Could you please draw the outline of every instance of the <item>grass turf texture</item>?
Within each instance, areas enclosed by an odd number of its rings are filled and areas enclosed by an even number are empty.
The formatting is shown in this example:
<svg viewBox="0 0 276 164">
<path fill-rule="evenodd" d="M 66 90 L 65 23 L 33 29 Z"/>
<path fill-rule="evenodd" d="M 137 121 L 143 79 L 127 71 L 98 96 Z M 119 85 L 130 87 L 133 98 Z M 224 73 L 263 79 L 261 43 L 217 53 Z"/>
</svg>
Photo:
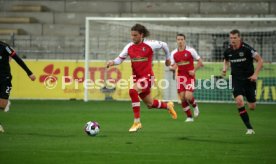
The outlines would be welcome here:
<svg viewBox="0 0 276 164">
<path fill-rule="evenodd" d="M 92 102 L 85 103 L 81 101 L 31 101 L 13 100 L 11 109 L 8 113 L 0 112 L 0 120 L 5 129 L 5 133 L 0 134 L 0 164 L 27 163 L 37 163 L 41 164 L 58 163 L 130 163 L 203 163 L 276 163 L 276 129 L 276 112 L 275 105 L 257 105 L 257 111 L 249 111 L 250 118 L 257 134 L 250 136 L 245 135 L 246 130 L 239 116 L 236 108 L 234 104 L 199 104 L 201 115 L 194 123 L 184 123 L 184 115 L 179 104 L 175 104 L 178 115 L 178 120 L 172 120 L 166 111 L 155 109 L 149 110 L 142 104 L 141 117 L 143 128 L 136 133 L 129 133 L 128 130 L 132 124 L 133 118 L 130 102 L 114 102 L 112 101 Z M 84 133 L 83 128 L 86 122 L 91 120 L 98 121 L 101 127 L 99 135 L 95 137 L 90 137 Z"/>
</svg>

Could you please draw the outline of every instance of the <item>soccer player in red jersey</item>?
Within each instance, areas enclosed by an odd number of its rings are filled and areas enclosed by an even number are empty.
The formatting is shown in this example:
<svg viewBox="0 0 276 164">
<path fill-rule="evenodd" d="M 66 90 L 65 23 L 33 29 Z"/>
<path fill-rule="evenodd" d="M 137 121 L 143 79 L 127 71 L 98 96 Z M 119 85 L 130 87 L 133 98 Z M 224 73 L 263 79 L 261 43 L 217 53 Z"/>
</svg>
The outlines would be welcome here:
<svg viewBox="0 0 276 164">
<path fill-rule="evenodd" d="M 198 69 L 202 66 L 203 66 L 202 61 L 202 60 L 194 48 L 187 46 L 185 40 L 186 38 L 184 34 L 177 34 L 176 39 L 178 47 L 178 48 L 172 51 L 171 54 L 171 63 L 170 70 L 174 71 L 178 68 L 177 77 L 177 90 L 180 97 L 183 110 L 186 113 L 187 117 L 186 122 L 193 122 L 194 120 L 190 109 L 190 105 L 192 105 L 194 109 L 194 117 L 198 117 L 199 115 L 199 111 L 198 106 L 193 95 L 194 90 L 195 86 L 195 74 Z M 194 68 L 194 60 L 198 61 L 196 66 Z"/>
<path fill-rule="evenodd" d="M 0 109 L 5 110 L 3 111 L 7 112 L 9 111 L 10 103 L 9 99 L 11 88 L 12 90 L 12 82 L 11 84 L 12 77 L 11 73 L 10 64 L 9 62 L 12 57 L 21 67 L 27 74 L 29 78 L 33 81 L 36 79 L 35 75 L 32 73 L 23 61 L 9 45 L 5 43 L 0 41 Z M 4 130 L 0 123 L 0 132 L 4 132 Z"/>
<path fill-rule="evenodd" d="M 153 99 L 151 95 L 151 87 L 154 81 L 154 74 L 152 68 L 152 63 L 153 57 L 155 50 L 159 50 L 161 49 L 165 52 L 166 56 L 166 66 L 170 66 L 170 54 L 169 49 L 166 43 L 160 41 L 150 40 L 144 39 L 149 36 L 149 32 L 146 27 L 140 24 L 135 24 L 131 29 L 131 36 L 132 42 L 126 45 L 122 51 L 116 59 L 112 60 L 107 63 L 107 68 L 111 66 L 121 64 L 129 55 L 131 62 L 132 71 L 134 86 L 129 90 L 129 94 L 132 102 L 132 107 L 134 115 L 134 122 L 128 132 L 135 132 L 142 127 L 140 120 L 140 103 L 139 96 L 145 104 L 150 108 L 158 108 L 167 110 L 171 115 L 173 119 L 177 119 L 177 115 L 173 107 L 174 107 L 173 102 L 166 103 L 159 100 Z"/>
</svg>

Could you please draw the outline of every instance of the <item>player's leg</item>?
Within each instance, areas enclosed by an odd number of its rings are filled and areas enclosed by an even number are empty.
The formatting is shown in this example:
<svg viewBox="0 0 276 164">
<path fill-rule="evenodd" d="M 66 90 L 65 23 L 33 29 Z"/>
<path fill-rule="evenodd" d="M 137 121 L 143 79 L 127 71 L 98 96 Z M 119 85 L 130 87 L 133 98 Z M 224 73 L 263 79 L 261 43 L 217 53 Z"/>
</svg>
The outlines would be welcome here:
<svg viewBox="0 0 276 164">
<path fill-rule="evenodd" d="M 253 128 L 250 122 L 249 116 L 245 108 L 245 104 L 243 98 L 243 96 L 241 95 L 237 95 L 239 96 L 235 97 L 236 105 L 237 105 L 240 116 L 243 122 L 247 128 L 247 130 L 246 134 L 252 134 L 250 133 L 254 134 Z"/>
<path fill-rule="evenodd" d="M 198 117 L 200 112 L 199 113 L 199 109 L 195 99 L 193 95 L 193 92 L 189 91 L 186 91 L 185 96 L 186 101 L 189 102 L 190 106 L 191 104 L 194 109 L 194 117 Z"/>
<path fill-rule="evenodd" d="M 245 93 L 246 99 L 247 97 L 248 106 L 250 110 L 255 110 L 256 106 L 256 82 L 253 82 L 248 80 L 247 82 L 249 83 L 246 85 Z M 252 129 L 248 129 L 246 133 L 247 134 L 255 134 L 255 131 Z"/>
<path fill-rule="evenodd" d="M 151 93 L 151 86 L 152 86 L 154 82 L 154 78 L 152 77 L 149 79 L 144 79 L 138 80 L 138 88 L 142 91 L 139 94 L 140 97 L 150 110 L 152 108 L 163 109 L 168 110 L 169 114 L 171 115 L 173 119 L 177 119 L 177 115 L 174 109 L 174 105 L 171 101 L 167 103 L 160 100 L 154 99 L 152 98 Z"/>
<path fill-rule="evenodd" d="M 140 104 L 139 93 L 138 95 L 139 90 L 136 83 L 133 86 L 133 88 L 129 89 L 129 95 L 131 99 L 132 103 L 132 107 L 134 115 L 134 122 L 130 129 L 129 128 L 129 132 L 134 132 L 141 128 L 142 128 L 142 126 L 140 120 Z"/>
<path fill-rule="evenodd" d="M 185 91 L 181 91 L 179 94 L 181 99 L 182 103 L 181 103 L 183 111 L 185 112 L 187 117 L 185 121 L 186 122 L 192 122 L 194 121 L 192 115 L 190 107 L 188 102 L 186 101 L 185 96 Z"/>
<path fill-rule="evenodd" d="M 178 104 L 181 104 L 182 102 L 180 95 L 180 93 L 178 93 Z"/>
<path fill-rule="evenodd" d="M 0 102 L 0 109 L 3 110 L 4 110 L 8 103 L 8 100 L 6 99 L 2 99 L 1 97 Z M 4 132 L 4 129 L 0 123 L 0 132 Z"/>
<path fill-rule="evenodd" d="M 253 102 L 248 102 L 248 106 L 250 110 L 255 110 L 256 107 L 256 103 L 255 102 L 251 103 Z"/>
<path fill-rule="evenodd" d="M 246 82 L 244 81 L 238 80 L 233 78 L 232 80 L 233 88 L 233 94 L 235 98 L 236 105 L 238 109 L 238 111 L 242 120 L 244 124 L 247 128 L 247 130 L 246 135 L 248 131 L 253 134 L 254 133 L 253 128 L 250 122 L 249 116 L 245 108 L 245 105 L 243 95 L 245 95 L 245 90 L 244 90 L 246 87 Z"/>
<path fill-rule="evenodd" d="M 248 104 L 249 109 L 251 110 L 255 110 L 256 106 L 256 82 L 252 82 L 248 80 L 247 82 L 248 84 L 246 85 L 245 94 Z"/>
<path fill-rule="evenodd" d="M 0 98 L 0 109 L 4 111 L 8 105 L 9 104 L 9 100 L 7 99 Z"/>
<path fill-rule="evenodd" d="M 10 92 L 12 87 L 11 80 L 12 79 L 6 79 L 2 81 L 1 79 L 0 86 L 0 109 L 5 110 L 3 111 L 8 112 L 10 108 L 10 104 L 11 104 L 9 100 Z"/>
<path fill-rule="evenodd" d="M 4 112 L 8 112 L 10 108 L 11 103 L 10 100 L 6 99 L 1 99 L 0 97 L 0 110 L 1 108 Z"/>
<path fill-rule="evenodd" d="M 188 79 L 185 86 L 185 98 L 188 103 L 193 106 L 194 110 L 194 117 L 198 117 L 199 115 L 199 109 L 194 97 L 193 94 L 195 86 L 194 83 L 195 85 L 195 79 L 193 78 L 188 78 Z"/>
<path fill-rule="evenodd" d="M 9 97 L 11 89 L 12 87 L 10 78 L 9 80 L 4 79 L 6 80 L 1 80 L 0 83 L 0 109 L 5 111 L 5 112 L 9 111 L 10 104 Z M 0 132 L 4 132 L 4 129 L 0 123 Z"/>
<path fill-rule="evenodd" d="M 145 91 L 139 94 L 140 97 L 147 106 L 149 109 L 154 108 L 168 110 L 169 114 L 171 115 L 173 119 L 177 119 L 177 114 L 174 109 L 174 105 L 173 102 L 169 102 L 167 103 L 160 100 L 154 99 L 152 97 L 150 92 L 150 88 L 149 90 L 145 90 Z"/>
</svg>

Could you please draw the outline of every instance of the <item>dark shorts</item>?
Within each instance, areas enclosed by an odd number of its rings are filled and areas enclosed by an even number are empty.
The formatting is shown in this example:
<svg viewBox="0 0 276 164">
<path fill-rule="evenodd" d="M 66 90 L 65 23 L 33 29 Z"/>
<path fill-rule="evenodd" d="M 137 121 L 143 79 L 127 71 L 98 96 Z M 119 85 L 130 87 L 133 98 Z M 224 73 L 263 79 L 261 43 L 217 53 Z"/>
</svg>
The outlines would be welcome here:
<svg viewBox="0 0 276 164">
<path fill-rule="evenodd" d="M 256 102 L 256 82 L 253 82 L 249 80 L 238 80 L 233 78 L 232 80 L 233 88 L 233 94 L 235 98 L 240 95 L 241 95 L 245 96 L 248 102 L 252 103 Z"/>
<path fill-rule="evenodd" d="M 13 78 L 9 77 L 4 77 L 2 78 L 1 76 L 0 81 L 0 98 L 3 99 L 9 99 L 11 89 L 12 89 L 11 79 Z"/>
</svg>

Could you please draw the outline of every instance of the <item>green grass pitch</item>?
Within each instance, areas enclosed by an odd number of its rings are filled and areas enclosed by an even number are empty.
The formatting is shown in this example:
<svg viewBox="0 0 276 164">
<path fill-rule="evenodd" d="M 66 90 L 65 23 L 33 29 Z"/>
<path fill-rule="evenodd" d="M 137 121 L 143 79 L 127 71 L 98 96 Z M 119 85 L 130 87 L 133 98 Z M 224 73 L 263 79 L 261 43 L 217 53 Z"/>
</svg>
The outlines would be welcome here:
<svg viewBox="0 0 276 164">
<path fill-rule="evenodd" d="M 244 163 L 276 163 L 276 109 L 275 105 L 264 105 L 258 104 L 256 111 L 248 111 L 252 123 L 257 134 L 250 136 L 245 135 L 246 130 L 239 116 L 236 108 L 234 104 L 223 104 L 199 103 L 201 114 L 199 118 L 192 123 L 184 123 L 184 115 L 179 104 L 175 104 L 178 115 L 178 120 L 172 120 L 170 116 L 166 111 L 155 109 L 148 110 L 143 104 L 141 111 L 141 120 L 144 128 L 136 133 L 129 133 L 128 131 L 133 121 L 133 115 L 130 102 L 100 101 L 93 101 L 86 103 L 79 101 L 33 101 L 13 100 L 11 109 L 8 113 L 0 112 L 0 121 L 5 129 L 5 133 L 0 134 L 0 164 L 54 164 L 52 163 L 65 164 L 72 163 L 76 164 L 125 163 L 129 164 L 142 163 L 158 164 L 163 163 L 205 163 Z M 83 128 L 86 122 L 91 120 L 99 122 L 101 130 L 98 136 L 94 137 L 90 137 L 84 133 Z"/>
</svg>

